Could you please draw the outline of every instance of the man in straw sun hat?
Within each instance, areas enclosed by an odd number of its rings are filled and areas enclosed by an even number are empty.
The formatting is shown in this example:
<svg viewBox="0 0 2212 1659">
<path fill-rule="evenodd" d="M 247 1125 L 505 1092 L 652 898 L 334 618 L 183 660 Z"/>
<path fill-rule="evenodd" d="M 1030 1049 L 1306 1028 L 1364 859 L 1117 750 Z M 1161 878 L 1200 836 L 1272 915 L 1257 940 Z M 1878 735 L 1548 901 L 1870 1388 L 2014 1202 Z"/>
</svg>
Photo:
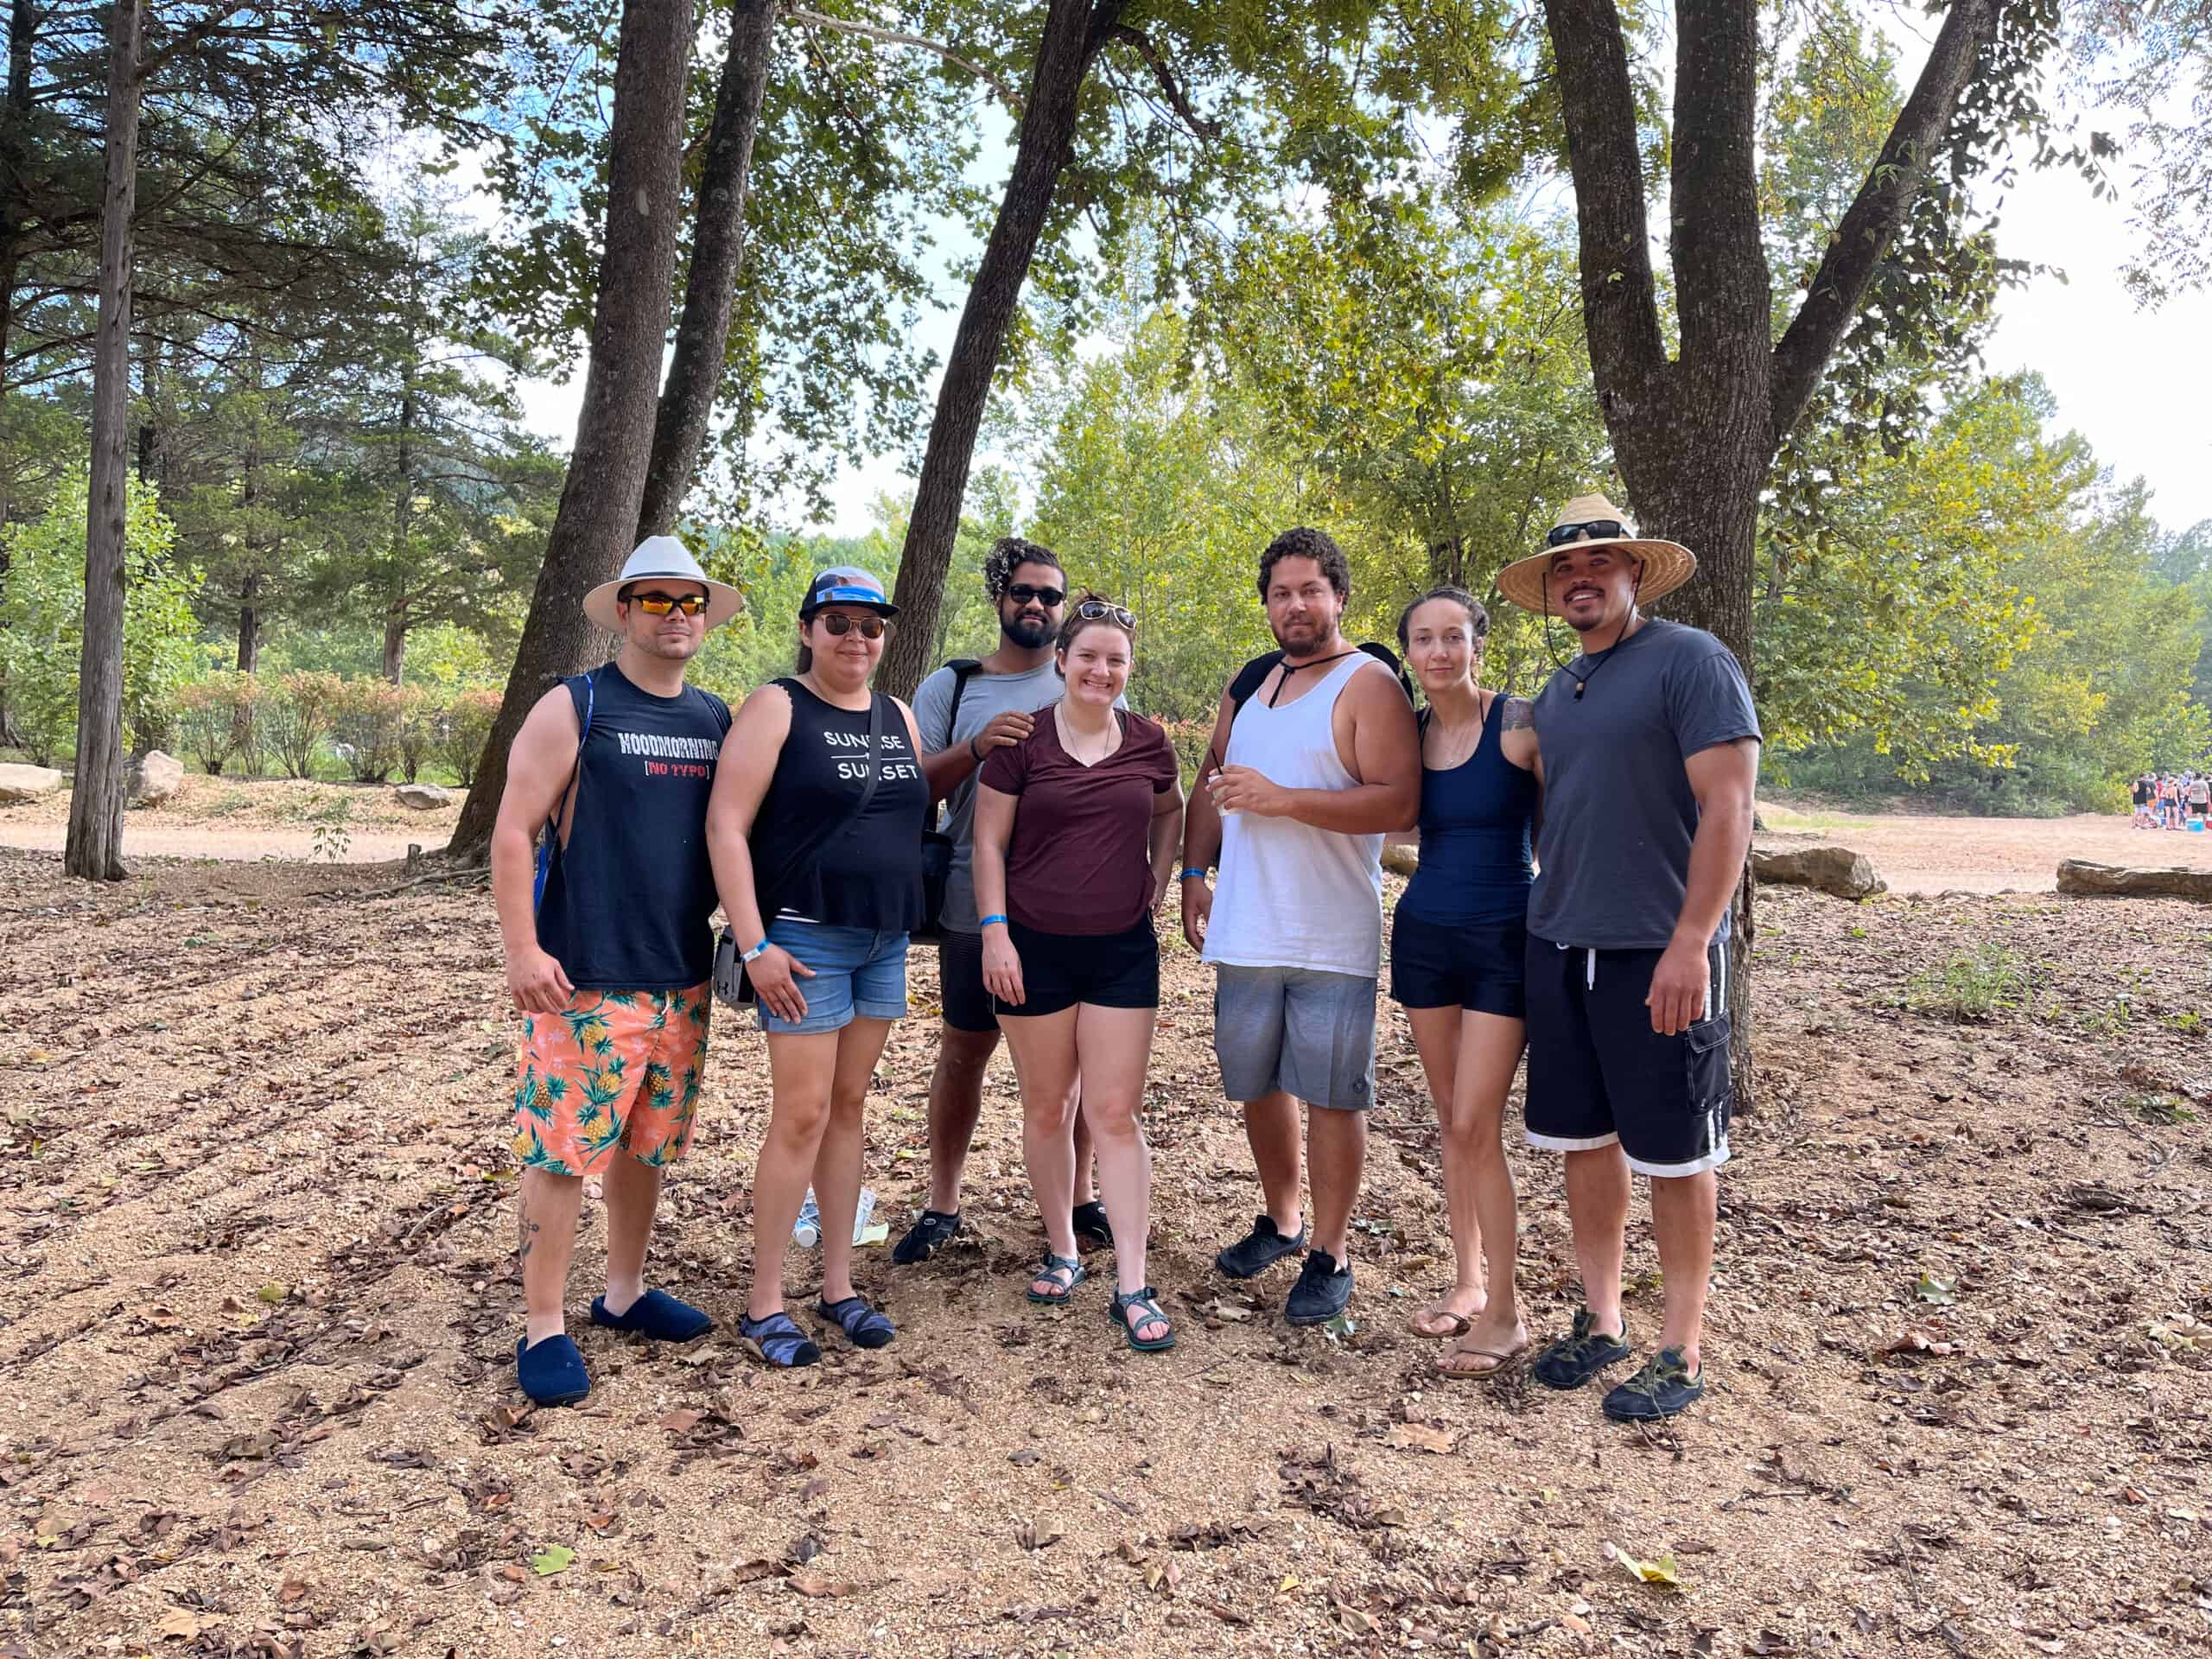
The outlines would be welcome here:
<svg viewBox="0 0 2212 1659">
<path fill-rule="evenodd" d="M 1748 686 L 1733 653 L 1707 632 L 1643 615 L 1639 605 L 1679 588 L 1697 569 L 1688 548 L 1645 537 L 1603 495 L 1584 495 L 1560 510 L 1541 552 L 1506 565 L 1496 583 L 1507 600 L 1575 629 L 1580 656 L 1558 669 L 1534 702 L 1544 807 L 1527 928 L 1528 1141 L 1564 1153 L 1570 1216 L 1585 1301 L 1570 1331 L 1534 1362 L 1536 1378 L 1554 1389 L 1577 1389 L 1632 1352 L 1622 1312 L 1621 1280 L 1632 1170 L 1648 1176 L 1666 1301 L 1658 1351 L 1602 1402 L 1608 1417 L 1643 1421 L 1675 1415 L 1702 1394 L 1699 1337 L 1711 1268 L 1719 1166 L 1726 1160 L 1731 1084 L 1726 1000 L 1728 910 L 1749 846 L 1760 734 Z"/>
<path fill-rule="evenodd" d="M 709 632 L 743 609 L 738 589 L 708 577 L 679 539 L 662 535 L 642 542 L 616 579 L 592 588 L 582 604 L 588 619 L 621 639 L 611 662 L 550 689 L 530 712 L 514 741 L 491 846 L 493 881 L 512 997 L 525 1020 L 513 1115 L 522 1172 L 519 1247 L 527 1327 L 516 1349 L 518 1386 L 538 1404 L 575 1404 L 590 1390 L 582 1356 L 565 1331 L 564 1295 L 585 1177 L 602 1179 L 607 1223 L 606 1292 L 590 1307 L 592 1324 L 679 1343 L 705 1335 L 712 1323 L 702 1312 L 644 1283 L 645 1259 L 665 1166 L 684 1155 L 690 1139 L 706 1057 L 716 896 L 704 825 L 718 752 L 732 718 L 721 699 L 685 683 L 686 667 Z"/>
</svg>

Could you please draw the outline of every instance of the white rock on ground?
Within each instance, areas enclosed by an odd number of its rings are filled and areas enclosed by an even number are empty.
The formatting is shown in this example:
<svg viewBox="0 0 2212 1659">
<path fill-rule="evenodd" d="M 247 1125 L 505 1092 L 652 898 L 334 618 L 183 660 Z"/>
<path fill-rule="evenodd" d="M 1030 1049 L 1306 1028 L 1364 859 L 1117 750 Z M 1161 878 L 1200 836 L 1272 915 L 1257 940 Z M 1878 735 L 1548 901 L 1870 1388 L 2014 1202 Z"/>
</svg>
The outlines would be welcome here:
<svg viewBox="0 0 2212 1659">
<path fill-rule="evenodd" d="M 454 798 L 449 791 L 438 785 L 417 783 L 398 785 L 394 791 L 396 798 L 403 804 L 417 810 L 430 810 L 450 805 Z"/>
<path fill-rule="evenodd" d="M 0 804 L 11 804 L 32 801 L 60 790 L 67 782 L 67 774 L 52 768 L 19 764 L 0 764 Z"/>
<path fill-rule="evenodd" d="M 186 771 L 181 760 L 156 749 L 131 762 L 126 779 L 128 802 L 132 808 L 157 807 L 174 798 L 181 791 Z"/>
</svg>

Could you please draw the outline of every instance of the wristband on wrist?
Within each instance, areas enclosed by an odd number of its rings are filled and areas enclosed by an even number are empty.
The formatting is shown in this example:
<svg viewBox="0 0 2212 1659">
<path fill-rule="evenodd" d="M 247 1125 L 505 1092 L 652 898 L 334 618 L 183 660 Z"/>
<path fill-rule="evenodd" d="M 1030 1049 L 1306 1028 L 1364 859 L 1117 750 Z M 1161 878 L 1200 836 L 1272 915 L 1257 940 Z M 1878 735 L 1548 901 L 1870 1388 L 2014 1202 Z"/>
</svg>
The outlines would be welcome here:
<svg viewBox="0 0 2212 1659">
<path fill-rule="evenodd" d="M 994 925 L 1007 925 L 1008 922 L 1008 918 L 1002 913 L 982 917 L 979 921 L 979 929 Z"/>
<path fill-rule="evenodd" d="M 1203 867 L 1187 867 L 1179 871 L 1178 880 L 1188 880 L 1195 878 L 1203 880 L 1209 872 Z"/>
<path fill-rule="evenodd" d="M 976 747 L 976 738 L 972 735 L 968 747 L 970 752 L 971 759 L 980 765 L 983 759 Z"/>
<path fill-rule="evenodd" d="M 760 957 L 769 947 L 770 942 L 765 936 L 762 939 L 750 949 L 741 952 L 740 958 L 741 963 L 748 963 Z"/>
</svg>

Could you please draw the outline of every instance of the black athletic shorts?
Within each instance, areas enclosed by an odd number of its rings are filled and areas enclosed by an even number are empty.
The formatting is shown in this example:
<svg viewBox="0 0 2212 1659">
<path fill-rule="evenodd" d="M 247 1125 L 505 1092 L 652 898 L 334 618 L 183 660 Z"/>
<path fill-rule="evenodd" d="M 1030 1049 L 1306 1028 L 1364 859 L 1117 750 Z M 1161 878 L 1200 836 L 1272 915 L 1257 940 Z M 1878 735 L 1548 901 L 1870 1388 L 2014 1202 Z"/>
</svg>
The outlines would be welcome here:
<svg viewBox="0 0 2212 1659">
<path fill-rule="evenodd" d="M 1732 1096 L 1729 1019 L 1725 1011 L 1727 966 L 1726 941 L 1708 945 L 1709 1016 L 1672 1037 L 1654 1033 L 1645 1001 L 1662 951 L 1566 949 L 1530 934 L 1526 947 L 1528 1063 L 1525 1122 L 1530 1145 L 1560 1151 L 1592 1150 L 1618 1141 L 1630 1168 L 1651 1177 L 1681 1177 L 1717 1167 L 1729 1158 L 1727 1134 Z"/>
<path fill-rule="evenodd" d="M 944 1022 L 955 1029 L 973 1033 L 996 1033 L 999 1028 L 989 995 L 983 983 L 982 969 L 982 939 L 979 932 L 961 932 L 944 928 L 939 938 L 940 990 Z"/>
<path fill-rule="evenodd" d="M 1020 959 L 1025 1001 L 1019 1006 L 994 1001 L 999 1014 L 1031 1017 L 1057 1013 L 1080 1003 L 1111 1008 L 1157 1008 L 1159 1002 L 1159 948 L 1151 916 L 1127 931 L 1110 935 L 1070 935 L 1039 932 L 1013 920 L 1008 925 L 1010 938 Z"/>
<path fill-rule="evenodd" d="M 1524 970 L 1526 930 L 1522 920 L 1465 925 L 1442 924 L 1407 913 L 1402 903 L 1394 918 L 1390 956 L 1392 998 L 1406 1008 L 1455 1007 L 1517 1020 L 1525 1016 Z"/>
</svg>

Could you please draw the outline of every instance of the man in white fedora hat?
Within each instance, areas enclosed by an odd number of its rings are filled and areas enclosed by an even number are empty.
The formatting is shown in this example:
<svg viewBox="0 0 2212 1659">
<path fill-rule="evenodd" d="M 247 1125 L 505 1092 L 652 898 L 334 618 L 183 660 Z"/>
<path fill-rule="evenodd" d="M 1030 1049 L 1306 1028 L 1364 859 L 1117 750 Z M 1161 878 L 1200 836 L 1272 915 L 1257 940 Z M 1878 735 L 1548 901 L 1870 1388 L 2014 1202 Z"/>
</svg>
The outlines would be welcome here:
<svg viewBox="0 0 2212 1659">
<path fill-rule="evenodd" d="M 601 1179 L 607 1214 L 607 1289 L 590 1306 L 592 1324 L 662 1341 L 690 1342 L 712 1328 L 707 1314 L 644 1281 L 645 1257 L 665 1168 L 689 1148 L 706 1058 L 716 891 L 707 849 L 704 821 L 718 753 L 732 717 L 721 698 L 685 683 L 686 666 L 714 628 L 743 609 L 739 590 L 708 577 L 679 539 L 658 535 L 639 545 L 617 579 L 592 588 L 582 604 L 588 619 L 621 639 L 612 661 L 552 688 L 532 709 L 514 741 L 491 845 L 492 875 L 511 995 L 525 1020 L 514 1108 L 517 1154 L 523 1166 L 518 1246 L 527 1325 L 517 1348 L 518 1384 L 537 1404 L 575 1404 L 590 1390 L 582 1353 L 565 1332 L 564 1296 L 585 1177 Z"/>
<path fill-rule="evenodd" d="M 1507 565 L 1496 582 L 1506 599 L 1576 630 L 1581 653 L 1555 672 L 1533 704 L 1544 804 L 1527 926 L 1528 1141 L 1565 1154 L 1567 1192 L 1584 1300 L 1569 1332 L 1534 1362 L 1536 1379 L 1555 1389 L 1577 1389 L 1633 1351 L 1622 1313 L 1621 1280 L 1632 1171 L 1648 1177 L 1666 1302 L 1658 1351 L 1603 1400 L 1605 1414 L 1624 1421 L 1665 1419 L 1702 1395 L 1699 1335 L 1710 1276 L 1719 1165 L 1726 1161 L 1732 1091 L 1726 992 L 1728 910 L 1749 847 L 1760 734 L 1746 678 L 1732 653 L 1709 632 L 1643 615 L 1639 606 L 1681 587 L 1697 568 L 1688 548 L 1646 537 L 1602 494 L 1573 499 L 1558 515 L 1543 551 Z"/>
</svg>

